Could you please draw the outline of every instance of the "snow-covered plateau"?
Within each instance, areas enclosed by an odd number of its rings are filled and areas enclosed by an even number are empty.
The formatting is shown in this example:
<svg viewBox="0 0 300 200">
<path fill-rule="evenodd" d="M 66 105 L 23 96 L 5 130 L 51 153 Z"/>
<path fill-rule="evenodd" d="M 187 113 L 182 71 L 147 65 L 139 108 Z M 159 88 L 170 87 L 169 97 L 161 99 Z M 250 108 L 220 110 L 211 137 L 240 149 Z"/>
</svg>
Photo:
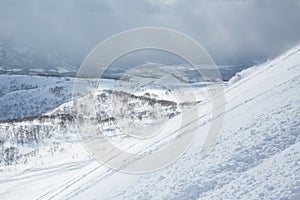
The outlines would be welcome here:
<svg viewBox="0 0 300 200">
<path fill-rule="evenodd" d="M 133 94 L 127 91 L 116 91 L 111 89 L 115 84 L 115 80 L 103 81 L 103 87 L 97 91 L 71 100 L 72 90 L 75 78 L 27 76 L 23 75 L 1 75 L 0 80 L 0 121 L 0 143 L 1 147 L 0 158 L 0 199 L 217 199 L 300 199 L 300 56 L 299 45 L 279 57 L 264 64 L 247 69 L 234 76 L 225 86 L 225 111 L 217 116 L 225 119 L 220 136 L 211 152 L 207 156 L 202 157 L 203 132 L 207 132 L 210 122 L 217 119 L 211 117 L 211 104 L 204 87 L 195 85 L 197 100 L 183 103 L 176 102 L 171 93 L 163 92 L 161 87 L 137 91 Z M 172 135 L 176 135 L 179 130 L 175 131 L 183 111 L 196 106 L 201 112 L 201 117 L 190 120 L 184 128 L 192 130 L 196 126 L 198 134 L 189 149 L 177 160 L 167 167 L 150 173 L 138 174 L 124 173 L 110 168 L 102 164 L 86 151 L 78 134 L 77 126 L 89 124 L 96 126 L 98 131 L 122 148 L 128 149 L 128 137 L 122 134 L 121 127 L 117 126 L 115 120 L 125 118 L 129 119 L 130 127 L 137 128 L 151 126 L 157 123 L 168 122 L 165 131 L 171 136 L 151 140 L 143 146 L 154 151 L 170 143 Z M 91 101 L 96 109 L 95 116 L 80 117 L 75 109 L 74 105 L 85 110 L 86 101 Z M 81 79 L 81 83 L 87 87 L 94 85 L 95 81 Z M 183 87 L 181 93 L 189 92 Z M 117 112 L 117 117 L 111 114 Z"/>
</svg>

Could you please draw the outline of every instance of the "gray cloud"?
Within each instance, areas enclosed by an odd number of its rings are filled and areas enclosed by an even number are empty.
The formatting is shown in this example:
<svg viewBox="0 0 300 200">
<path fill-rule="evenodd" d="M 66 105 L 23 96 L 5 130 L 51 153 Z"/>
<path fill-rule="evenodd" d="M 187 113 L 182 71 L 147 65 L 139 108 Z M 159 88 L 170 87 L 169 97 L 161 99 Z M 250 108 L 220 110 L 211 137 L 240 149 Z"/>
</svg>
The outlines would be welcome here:
<svg viewBox="0 0 300 200">
<path fill-rule="evenodd" d="M 279 54 L 300 42 L 300 1 L 296 0 L 283 1 L 277 0 L 226 0 L 222 1 L 198 0 L 143 0 L 120 1 L 114 0 L 30 0 L 26 1 L 20 0 L 0 0 L 0 34 L 11 37 L 19 42 L 29 44 L 43 52 L 56 52 L 69 58 L 79 64 L 87 53 L 97 44 L 111 35 L 128 29 L 146 26 L 154 26 L 170 28 L 186 33 L 202 44 L 219 64 L 230 63 L 241 63 L 253 60 L 265 60 Z"/>
</svg>

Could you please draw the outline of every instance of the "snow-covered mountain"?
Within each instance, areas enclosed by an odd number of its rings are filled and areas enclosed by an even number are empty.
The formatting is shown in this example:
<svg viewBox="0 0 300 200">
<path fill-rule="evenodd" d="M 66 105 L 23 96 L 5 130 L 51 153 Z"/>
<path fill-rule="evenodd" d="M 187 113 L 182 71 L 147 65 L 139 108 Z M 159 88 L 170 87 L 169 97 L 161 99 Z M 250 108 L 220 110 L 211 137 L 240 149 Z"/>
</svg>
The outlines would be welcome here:
<svg viewBox="0 0 300 200">
<path fill-rule="evenodd" d="M 201 155 L 202 133 L 208 128 L 210 119 L 210 102 L 191 102 L 188 107 L 197 105 L 203 115 L 198 119 L 191 119 L 190 124 L 184 128 L 191 129 L 199 124 L 197 137 L 186 153 L 171 165 L 158 171 L 151 173 L 135 175 L 119 172 L 101 164 L 85 151 L 73 125 L 84 122 L 98 124 L 101 132 L 107 133 L 108 137 L 120 137 L 120 134 L 114 134 L 119 130 L 114 124 L 115 119 L 110 113 L 111 106 L 123 102 L 123 111 L 117 109 L 121 115 L 138 120 L 132 120 L 133 126 L 138 126 L 146 121 L 156 122 L 158 116 L 169 123 L 170 131 L 178 123 L 181 107 L 187 105 L 179 105 L 169 100 L 154 100 L 150 94 L 135 95 L 125 92 L 105 90 L 101 90 L 96 93 L 91 93 L 89 99 L 97 103 L 100 118 L 79 119 L 72 108 L 72 104 L 83 104 L 86 97 L 82 97 L 73 102 L 66 103 L 57 108 L 38 117 L 10 121 L 0 124 L 2 136 L 1 140 L 3 164 L 0 169 L 0 199 L 7 199 L 113 199 L 296 199 L 300 198 L 300 125 L 299 116 L 300 100 L 299 96 L 300 88 L 300 48 L 296 47 L 285 54 L 271 61 L 238 74 L 230 82 L 225 91 L 226 96 L 224 117 L 225 117 L 222 133 L 214 148 L 204 159 Z M 167 145 L 170 140 L 169 138 L 159 139 L 159 143 Z M 154 143 L 150 142 L 148 148 L 162 148 Z M 150 109 L 153 105 L 157 106 L 156 113 L 151 114 Z M 118 102 L 112 103 L 116 98 Z M 126 104 L 125 99 L 129 100 Z"/>
<path fill-rule="evenodd" d="M 71 100 L 74 83 L 79 81 L 87 87 L 92 87 L 96 84 L 98 80 L 86 79 L 81 79 L 73 77 L 44 76 L 36 75 L 16 75 L 0 74 L 0 109 L 1 113 L 0 118 L 0 122 L 15 119 L 38 116 L 47 111 L 54 109 L 62 104 Z M 149 70 L 149 77 L 140 77 L 134 74 L 130 77 L 126 76 L 122 77 L 126 81 L 130 81 L 135 88 L 134 84 L 139 85 L 139 95 L 146 93 L 144 88 L 153 88 L 155 93 L 161 91 L 162 91 L 162 84 L 157 84 L 152 82 L 162 82 L 175 80 L 174 82 L 185 82 L 187 81 L 172 77 L 164 76 L 168 70 L 172 69 L 171 65 L 163 72 L 159 73 L 154 77 L 156 67 L 155 69 Z M 105 88 L 109 88 L 117 82 L 115 79 L 102 79 L 101 86 Z M 164 95 L 160 92 L 159 97 L 156 95 L 150 97 L 155 98 L 161 98 L 163 99 L 168 98 L 168 95 Z M 197 83 L 201 87 L 205 86 L 206 82 Z M 141 82 L 143 82 L 144 86 L 141 86 Z"/>
<path fill-rule="evenodd" d="M 65 102 L 71 99 L 73 84 L 73 78 L 57 77 L 29 76 L 27 75 L 0 75 L 0 111 L 1 109 L 0 121 L 4 121 L 14 119 L 20 119 L 20 118 L 36 116 L 51 109 L 53 109 Z"/>
<path fill-rule="evenodd" d="M 61 76 L 76 75 L 76 64 L 66 57 L 61 55 L 57 52 L 53 52 L 44 53 L 38 49 L 34 48 L 30 45 L 17 42 L 9 38 L 3 37 L 0 36 L 0 74 L 6 74 L 8 73 L 12 74 L 16 74 L 49 75 Z"/>
<path fill-rule="evenodd" d="M 129 123 L 132 130 L 141 128 L 147 123 L 146 129 L 155 123 L 161 123 L 170 119 L 180 114 L 182 109 L 186 109 L 199 103 L 198 101 L 194 102 L 186 102 L 179 104 L 173 101 L 154 98 L 150 96 L 158 96 L 153 93 L 149 93 L 139 96 L 123 91 L 119 91 L 108 89 L 101 89 L 67 102 L 55 109 L 36 116 L 21 118 L 16 118 L 0 123 L 0 127 L 1 133 L 0 137 L 2 148 L 0 155 L 0 165 L 24 164 L 49 150 L 54 144 L 58 147 L 67 141 L 72 142 L 78 142 L 77 128 L 91 123 L 91 126 L 97 126 L 99 133 L 106 135 L 122 137 L 122 127 L 120 123 L 122 119 L 126 119 L 126 124 Z M 95 115 L 88 112 L 86 104 L 94 105 Z M 63 89 L 59 89 L 55 94 L 59 95 Z M 88 113 L 84 116 L 79 114 L 84 112 Z M 35 103 L 30 105 L 40 104 L 37 100 Z M 86 80 L 81 83 L 87 84 Z M 57 88 L 55 85 L 53 90 Z M 28 99 L 28 96 L 23 97 Z M 47 98 L 50 100 L 49 95 Z"/>
</svg>

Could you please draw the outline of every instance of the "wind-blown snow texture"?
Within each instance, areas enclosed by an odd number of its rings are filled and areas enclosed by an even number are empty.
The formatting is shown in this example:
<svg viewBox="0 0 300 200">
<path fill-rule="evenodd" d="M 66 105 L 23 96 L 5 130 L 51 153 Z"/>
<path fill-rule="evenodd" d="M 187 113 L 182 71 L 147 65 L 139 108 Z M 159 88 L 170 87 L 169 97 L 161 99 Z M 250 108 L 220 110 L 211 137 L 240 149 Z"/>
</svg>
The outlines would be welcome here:
<svg viewBox="0 0 300 200">
<path fill-rule="evenodd" d="M 89 157 L 78 142 L 61 144 L 65 150 L 49 158 L 45 150 L 45 159 L 40 159 L 42 163 L 33 163 L 1 167 L 0 180 L 0 199 L 7 199 L 23 198 L 32 199 L 66 199 L 70 198 L 81 199 L 295 199 L 300 199 L 300 96 L 300 55 L 299 46 L 278 58 L 261 66 L 257 66 L 251 73 L 241 72 L 242 76 L 232 82 L 226 90 L 226 105 L 225 119 L 222 134 L 212 152 L 204 158 L 200 158 L 201 146 L 201 137 L 197 138 L 189 150 L 181 158 L 165 169 L 152 173 L 141 175 L 124 174 L 108 168 Z M 199 130 L 199 134 L 208 128 L 209 123 L 205 123 L 205 117 L 198 120 L 203 122 Z"/>
</svg>

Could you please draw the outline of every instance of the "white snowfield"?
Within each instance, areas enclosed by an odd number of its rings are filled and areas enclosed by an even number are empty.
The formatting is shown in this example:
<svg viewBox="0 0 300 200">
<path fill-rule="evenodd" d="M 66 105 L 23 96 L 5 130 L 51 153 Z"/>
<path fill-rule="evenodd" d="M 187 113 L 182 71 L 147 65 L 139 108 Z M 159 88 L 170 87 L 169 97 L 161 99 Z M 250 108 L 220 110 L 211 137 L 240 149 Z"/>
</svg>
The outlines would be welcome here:
<svg viewBox="0 0 300 200">
<path fill-rule="evenodd" d="M 156 172 L 144 174 L 128 174 L 116 171 L 101 164 L 87 154 L 80 143 L 66 143 L 64 148 L 69 150 L 31 166 L 4 166 L 0 168 L 0 199 L 217 199 L 300 199 L 300 87 L 300 48 L 296 47 L 282 56 L 268 63 L 257 67 L 250 73 L 236 81 L 226 88 L 225 119 L 221 135 L 212 151 L 204 158 L 200 157 L 202 140 L 200 133 L 208 129 L 207 116 L 200 119 L 199 135 L 186 153 L 171 165 Z"/>
</svg>

